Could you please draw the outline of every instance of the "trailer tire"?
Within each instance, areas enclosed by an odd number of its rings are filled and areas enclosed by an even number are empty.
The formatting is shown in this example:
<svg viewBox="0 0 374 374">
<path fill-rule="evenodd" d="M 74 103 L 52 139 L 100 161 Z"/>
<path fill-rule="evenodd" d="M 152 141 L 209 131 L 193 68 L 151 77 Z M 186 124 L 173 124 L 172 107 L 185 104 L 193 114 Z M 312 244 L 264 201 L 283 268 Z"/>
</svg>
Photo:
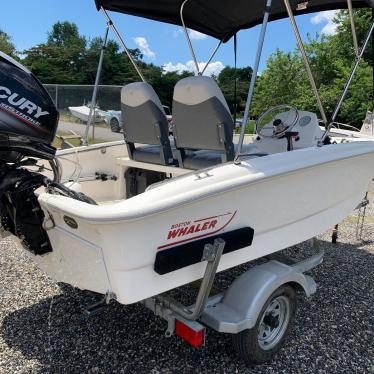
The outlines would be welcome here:
<svg viewBox="0 0 374 374">
<path fill-rule="evenodd" d="M 121 129 L 120 124 L 117 118 L 113 118 L 110 120 L 110 124 L 111 130 L 112 132 L 119 133 Z"/>
<path fill-rule="evenodd" d="M 238 353 L 246 363 L 250 363 L 261 364 L 269 360 L 279 351 L 292 327 L 296 310 L 296 293 L 294 288 L 290 285 L 283 285 L 276 290 L 272 294 L 267 300 L 260 312 L 255 326 L 251 329 L 244 330 L 237 334 L 233 335 L 233 343 L 234 347 Z M 266 330 L 270 326 L 270 331 Z M 271 330 L 271 325 L 274 328 Z"/>
</svg>

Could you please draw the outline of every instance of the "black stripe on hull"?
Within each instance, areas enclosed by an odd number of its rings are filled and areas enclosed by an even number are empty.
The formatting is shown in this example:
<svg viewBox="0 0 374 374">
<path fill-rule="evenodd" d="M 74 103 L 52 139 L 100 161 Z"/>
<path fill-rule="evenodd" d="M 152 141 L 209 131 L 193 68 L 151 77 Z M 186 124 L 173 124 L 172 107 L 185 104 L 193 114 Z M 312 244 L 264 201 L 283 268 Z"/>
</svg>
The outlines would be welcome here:
<svg viewBox="0 0 374 374">
<path fill-rule="evenodd" d="M 251 227 L 246 227 L 235 230 L 229 231 L 205 238 L 184 244 L 172 247 L 158 252 L 156 256 L 154 267 L 155 272 L 161 275 L 163 275 L 200 262 L 203 255 L 204 247 L 207 244 L 213 244 L 215 239 L 220 238 L 226 242 L 223 254 L 229 253 L 251 245 L 253 239 L 254 231 Z"/>
</svg>

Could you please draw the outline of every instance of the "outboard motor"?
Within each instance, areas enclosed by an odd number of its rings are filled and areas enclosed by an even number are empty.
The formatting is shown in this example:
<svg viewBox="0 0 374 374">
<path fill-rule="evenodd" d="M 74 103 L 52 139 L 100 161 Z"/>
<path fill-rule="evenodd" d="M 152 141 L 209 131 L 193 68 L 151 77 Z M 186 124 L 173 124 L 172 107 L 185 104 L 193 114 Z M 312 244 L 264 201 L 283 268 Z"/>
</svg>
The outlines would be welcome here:
<svg viewBox="0 0 374 374">
<path fill-rule="evenodd" d="M 30 157 L 52 160 L 55 155 L 56 149 L 51 145 L 57 129 L 59 115 L 50 97 L 42 85 L 27 69 L 4 53 L 0 52 L 0 223 L 2 232 L 9 232 L 19 237 L 26 248 L 36 254 L 41 254 L 51 251 L 48 237 L 42 226 L 44 215 L 39 205 L 34 191 L 44 184 L 45 177 L 38 173 L 32 172 L 26 167 L 35 165 L 37 160 Z"/>
<path fill-rule="evenodd" d="M 51 146 L 54 139 L 57 128 L 59 115 L 56 108 L 47 92 L 38 80 L 27 69 L 4 53 L 0 52 L 0 160 L 13 162 L 21 157 L 28 156 L 32 156 L 45 159 L 53 159 L 56 149 Z"/>
<path fill-rule="evenodd" d="M 34 191 L 43 185 L 54 193 L 59 193 L 91 203 L 95 203 L 87 197 L 71 190 L 59 183 L 59 169 L 55 156 L 56 150 L 52 145 L 58 125 L 59 114 L 50 96 L 34 75 L 19 63 L 0 51 L 0 234 L 11 233 L 20 238 L 24 247 L 35 254 L 42 254 L 52 251 L 48 236 L 42 225 L 44 221 L 44 214 L 40 207 Z M 37 164 L 41 160 L 48 160 L 54 173 L 54 180 L 50 180 L 38 172 Z"/>
</svg>

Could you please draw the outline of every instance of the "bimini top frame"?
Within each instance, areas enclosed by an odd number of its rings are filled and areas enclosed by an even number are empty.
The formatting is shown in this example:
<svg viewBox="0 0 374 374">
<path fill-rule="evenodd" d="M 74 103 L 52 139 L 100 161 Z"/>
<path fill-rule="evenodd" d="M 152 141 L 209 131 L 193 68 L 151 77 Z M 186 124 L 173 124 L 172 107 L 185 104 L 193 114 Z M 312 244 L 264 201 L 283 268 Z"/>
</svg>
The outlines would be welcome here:
<svg viewBox="0 0 374 374">
<path fill-rule="evenodd" d="M 140 68 L 131 54 L 108 13 L 102 6 L 100 9 L 106 19 L 106 26 L 102 45 L 100 55 L 91 102 L 88 122 L 87 123 L 83 140 L 83 145 L 88 145 L 89 130 L 92 125 L 97 101 L 98 86 L 99 86 L 105 50 L 107 45 L 109 30 L 111 28 L 118 41 L 123 48 L 126 54 L 141 80 L 146 82 Z M 184 0 L 181 6 L 180 13 L 180 17 L 183 27 L 185 35 L 189 44 L 190 49 L 195 65 L 197 75 L 203 75 L 206 69 L 217 52 L 223 41 L 221 39 L 211 54 L 203 69 L 200 71 L 198 63 L 192 45 L 187 28 L 184 22 L 183 13 L 184 6 L 189 0 Z M 94 125 L 93 127 L 93 137 L 94 135 Z"/>
<path fill-rule="evenodd" d="M 184 10 L 184 21 L 187 27 L 214 37 L 225 42 L 227 41 L 240 30 L 250 28 L 263 22 L 264 8 L 267 0 L 190 0 L 187 7 Z M 104 9 L 182 26 L 180 15 L 180 11 L 184 0 L 95 0 L 97 9 Z M 291 0 L 290 5 L 295 15 L 298 15 L 320 11 L 347 8 L 346 0 Z M 269 21 L 289 17 L 285 6 L 283 0 L 273 0 L 271 8 L 269 12 Z M 352 8 L 374 7 L 374 0 L 352 0 Z"/>
<path fill-rule="evenodd" d="M 85 133 L 83 139 L 83 145 L 88 145 L 89 130 L 93 122 L 95 110 L 97 99 L 98 87 L 100 82 L 103 60 L 108 39 L 109 29 L 113 29 L 112 30 L 121 46 L 122 46 L 126 54 L 137 73 L 142 81 L 145 82 L 145 79 L 140 69 L 123 40 L 113 22 L 105 9 L 101 8 L 102 13 L 106 19 L 106 25 L 104 37 L 103 42 L 101 49 L 97 71 L 95 81 L 91 102 L 88 121 L 86 126 Z M 94 134 L 94 126 L 93 128 L 93 136 Z"/>
<path fill-rule="evenodd" d="M 187 28 L 184 19 L 184 8 L 187 3 L 190 0 L 184 0 L 181 6 L 180 11 L 180 17 L 184 32 L 186 39 L 188 43 L 191 54 L 192 57 L 194 62 L 197 74 L 198 75 L 203 75 L 206 69 L 215 55 L 221 45 L 223 41 L 221 39 L 219 42 L 216 47 L 211 54 L 209 58 L 201 72 L 200 71 L 199 65 L 197 60 Z"/>
<path fill-rule="evenodd" d="M 217 51 L 222 42 L 226 42 L 238 31 L 262 23 L 255 63 L 250 84 L 236 157 L 238 162 L 244 138 L 245 126 L 248 120 L 263 46 L 266 32 L 267 22 L 289 16 L 305 66 L 326 130 L 321 140 L 322 145 L 348 91 L 348 89 L 373 32 L 373 22 L 361 50 L 359 51 L 353 19 L 352 9 L 365 7 L 374 8 L 374 0 L 311 0 L 307 1 L 293 0 L 237 0 L 233 2 L 229 0 L 139 0 L 95 0 L 97 8 L 103 12 L 107 20 L 107 28 L 111 27 L 134 66 L 140 77 L 144 82 L 144 78 L 108 15 L 107 10 L 133 15 L 179 25 L 183 27 L 196 68 L 197 74 L 202 74 Z M 295 20 L 294 16 L 318 11 L 348 8 L 349 16 L 351 21 L 353 40 L 356 57 L 356 61 L 346 85 L 330 120 L 327 119 L 300 35 Z M 187 27 L 212 36 L 221 40 L 201 72 L 188 34 Z M 98 82 L 101 68 L 100 63 L 96 80 Z M 106 33 L 102 53 L 105 47 L 107 32 Z M 93 100 L 91 112 L 93 112 L 95 100 Z M 92 99 L 96 98 L 95 91 Z M 92 120 L 91 115 L 88 128 Z M 184 7 L 188 1 L 188 7 Z"/>
</svg>

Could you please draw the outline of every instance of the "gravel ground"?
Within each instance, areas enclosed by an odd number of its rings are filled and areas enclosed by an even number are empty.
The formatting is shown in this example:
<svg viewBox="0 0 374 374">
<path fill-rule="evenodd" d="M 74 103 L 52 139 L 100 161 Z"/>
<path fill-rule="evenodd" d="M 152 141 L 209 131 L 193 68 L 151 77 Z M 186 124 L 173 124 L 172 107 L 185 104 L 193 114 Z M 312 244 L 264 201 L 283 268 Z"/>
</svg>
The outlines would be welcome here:
<svg viewBox="0 0 374 374">
<path fill-rule="evenodd" d="M 355 238 L 355 216 L 350 216 L 340 227 L 339 245 L 334 245 L 329 242 L 331 232 L 322 235 L 320 244 L 326 252 L 324 263 L 311 272 L 318 284 L 318 292 L 308 300 L 300 296 L 295 326 L 284 347 L 272 362 L 261 366 L 246 366 L 234 353 L 229 336 L 209 330 L 205 349 L 195 350 L 176 337 L 168 339 L 163 336 L 167 324 L 140 305 L 123 306 L 114 302 L 101 313 L 87 318 L 82 309 L 99 298 L 95 295 L 65 286 L 60 288 L 35 267 L 24 251 L 17 249 L 11 240 L 5 239 L 0 244 L 0 373 L 83 373 L 108 373 L 113 372 L 134 373 L 331 373 L 374 373 L 374 353 L 373 349 L 374 333 L 374 278 L 373 274 L 374 256 L 374 204 L 367 208 L 368 217 L 363 232 L 363 241 Z M 226 284 L 249 266 L 242 266 L 220 274 L 217 285 Z M 298 257 L 311 251 L 306 244 L 287 250 Z"/>
</svg>

